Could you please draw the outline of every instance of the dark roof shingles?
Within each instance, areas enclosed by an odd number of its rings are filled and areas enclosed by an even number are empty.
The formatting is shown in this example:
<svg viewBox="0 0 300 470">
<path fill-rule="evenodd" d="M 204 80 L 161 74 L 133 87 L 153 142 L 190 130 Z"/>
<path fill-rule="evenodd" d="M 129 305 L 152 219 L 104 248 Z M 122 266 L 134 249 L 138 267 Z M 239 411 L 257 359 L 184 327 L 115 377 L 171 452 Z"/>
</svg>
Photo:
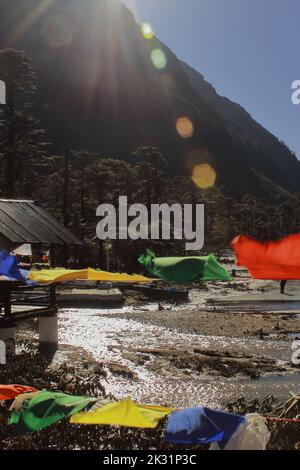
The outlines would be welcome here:
<svg viewBox="0 0 300 470">
<path fill-rule="evenodd" d="M 41 206 L 37 203 L 33 201 L 9 200 L 0 199 L 0 232 L 13 243 L 34 243 L 57 244 L 81 244 L 81 241 L 51 215 Z"/>
</svg>

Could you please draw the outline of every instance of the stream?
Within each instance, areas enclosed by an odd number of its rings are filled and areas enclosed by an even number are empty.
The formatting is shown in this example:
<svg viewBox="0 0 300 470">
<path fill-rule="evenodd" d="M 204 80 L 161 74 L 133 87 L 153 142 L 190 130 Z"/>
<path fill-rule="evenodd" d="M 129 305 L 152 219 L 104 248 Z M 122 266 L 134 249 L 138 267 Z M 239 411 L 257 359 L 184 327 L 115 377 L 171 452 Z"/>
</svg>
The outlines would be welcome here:
<svg viewBox="0 0 300 470">
<path fill-rule="evenodd" d="M 262 341 L 248 337 L 238 338 L 215 336 L 205 336 L 197 334 L 186 334 L 155 325 L 144 324 L 138 321 L 117 317 L 120 312 L 130 311 L 134 307 L 125 307 L 121 309 L 102 309 L 77 308 L 61 309 L 59 313 L 59 342 L 82 348 L 91 354 L 95 360 L 122 365 L 137 374 L 135 380 L 130 380 L 126 377 L 109 373 L 105 388 L 119 399 L 129 396 L 140 402 L 179 407 L 184 407 L 201 405 L 213 407 L 220 407 L 241 397 L 248 399 L 261 398 L 272 394 L 280 399 L 287 399 L 290 391 L 299 393 L 300 374 L 267 375 L 259 379 L 214 377 L 181 370 L 176 373 L 166 370 L 161 374 L 149 369 L 148 364 L 132 362 L 129 352 L 141 349 L 173 348 L 198 348 L 212 350 L 218 352 L 227 351 L 266 356 L 282 361 L 289 361 L 291 356 L 291 342 L 271 340 Z M 158 304 L 145 306 L 151 312 Z"/>
</svg>

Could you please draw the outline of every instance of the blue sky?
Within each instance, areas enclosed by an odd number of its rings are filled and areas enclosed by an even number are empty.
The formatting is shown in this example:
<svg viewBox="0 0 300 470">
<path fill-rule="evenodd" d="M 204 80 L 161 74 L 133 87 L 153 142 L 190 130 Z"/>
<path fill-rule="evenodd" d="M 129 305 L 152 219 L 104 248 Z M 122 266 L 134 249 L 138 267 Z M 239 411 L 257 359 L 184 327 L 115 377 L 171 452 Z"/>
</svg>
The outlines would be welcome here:
<svg viewBox="0 0 300 470">
<path fill-rule="evenodd" d="M 293 105 L 291 101 L 291 85 L 294 80 L 300 80 L 300 62 L 297 47 L 300 43 L 300 0 L 122 0 L 133 12 L 140 23 L 149 22 L 153 28 L 157 37 L 170 47 L 177 56 L 201 72 L 209 82 L 213 84 L 219 94 L 226 96 L 244 106 L 254 118 L 286 143 L 300 157 L 300 106 Z"/>
</svg>

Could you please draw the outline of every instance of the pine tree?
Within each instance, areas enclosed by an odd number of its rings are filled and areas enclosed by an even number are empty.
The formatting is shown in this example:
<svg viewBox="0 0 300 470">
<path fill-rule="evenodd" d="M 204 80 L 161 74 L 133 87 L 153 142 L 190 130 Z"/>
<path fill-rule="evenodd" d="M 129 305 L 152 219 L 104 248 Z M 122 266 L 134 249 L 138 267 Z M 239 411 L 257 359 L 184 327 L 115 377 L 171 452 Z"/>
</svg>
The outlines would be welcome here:
<svg viewBox="0 0 300 470">
<path fill-rule="evenodd" d="M 0 53 L 0 78 L 6 85 L 6 105 L 1 108 L 0 121 L 0 147 L 1 165 L 4 170 L 2 174 L 4 191 L 5 196 L 10 198 L 19 197 L 34 197 L 34 192 L 39 183 L 39 179 L 45 171 L 45 160 L 47 145 L 44 141 L 44 131 L 39 128 L 39 121 L 36 115 L 36 109 L 34 101 L 34 97 L 37 90 L 35 69 L 31 61 L 24 52 L 12 49 L 3 49 Z"/>
</svg>

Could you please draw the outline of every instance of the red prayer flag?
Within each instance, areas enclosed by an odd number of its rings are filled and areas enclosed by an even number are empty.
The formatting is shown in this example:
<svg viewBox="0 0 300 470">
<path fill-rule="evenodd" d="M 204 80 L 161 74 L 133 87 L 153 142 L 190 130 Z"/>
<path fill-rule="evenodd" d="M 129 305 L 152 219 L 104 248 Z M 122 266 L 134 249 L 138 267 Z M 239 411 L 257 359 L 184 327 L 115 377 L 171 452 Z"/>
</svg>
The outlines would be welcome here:
<svg viewBox="0 0 300 470">
<path fill-rule="evenodd" d="M 231 248 L 235 251 L 237 258 L 236 266 L 243 266 L 247 268 L 253 278 L 257 279 L 274 280 L 300 280 L 300 234 L 294 234 L 286 237 L 278 241 L 259 242 L 244 235 L 240 235 L 233 239 L 231 243 Z"/>
<path fill-rule="evenodd" d="M 5 400 L 10 400 L 15 398 L 19 395 L 26 393 L 34 392 L 38 391 L 36 389 L 28 386 L 18 385 L 0 385 L 0 401 Z"/>
</svg>

